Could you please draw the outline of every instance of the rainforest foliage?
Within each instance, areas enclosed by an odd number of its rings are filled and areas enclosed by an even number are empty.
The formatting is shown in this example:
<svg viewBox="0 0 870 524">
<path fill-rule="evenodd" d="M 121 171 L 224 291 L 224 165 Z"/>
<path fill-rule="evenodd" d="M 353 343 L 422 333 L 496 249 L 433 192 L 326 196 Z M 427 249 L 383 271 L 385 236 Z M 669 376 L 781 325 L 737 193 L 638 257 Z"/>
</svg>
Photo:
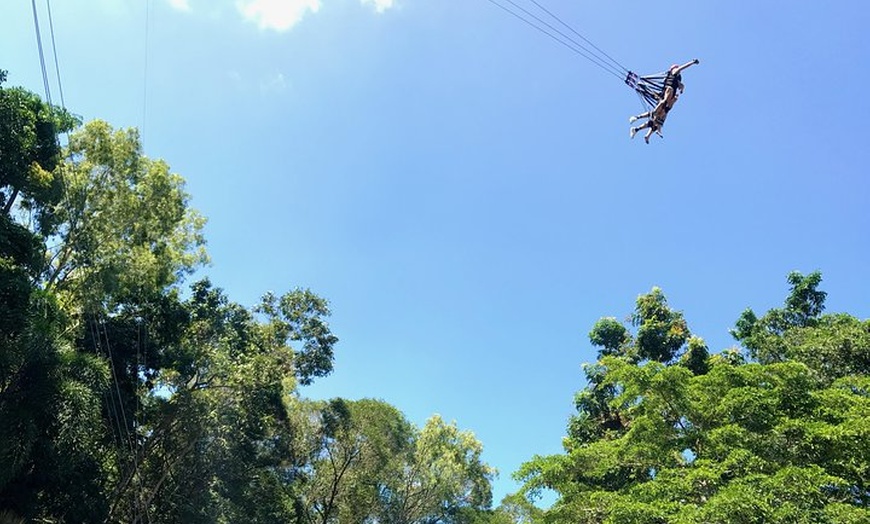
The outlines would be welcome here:
<svg viewBox="0 0 870 524">
<path fill-rule="evenodd" d="M 788 275 L 790 290 L 783 306 L 759 315 L 747 308 L 731 330 L 739 346 L 713 354 L 658 288 L 639 297 L 628 322 L 603 317 L 588 334 L 599 360 L 585 366 L 586 385 L 577 395 L 562 454 L 532 457 L 515 475 L 524 487 L 492 509 L 491 485 L 496 472 L 482 460 L 482 445 L 473 435 L 435 415 L 419 428 L 394 407 L 378 399 L 307 400 L 301 388 L 332 373 L 338 339 L 330 330 L 328 301 L 305 288 L 265 294 L 255 307 L 242 307 L 209 280 L 191 277 L 207 261 L 202 217 L 190 206 L 183 179 L 164 162 L 144 156 L 136 130 L 119 130 L 100 120 L 85 124 L 24 89 L 4 87 L 5 71 L 0 75 L 0 523 L 358 523 L 411 524 L 610 523 L 870 523 L 870 323 L 845 314 L 826 314 L 820 273 Z M 555 503 L 546 510 L 532 504 L 543 490 L 555 493 Z"/>
<path fill-rule="evenodd" d="M 745 350 L 733 348 L 711 356 L 702 338 L 692 335 L 682 314 L 670 307 L 660 288 L 639 296 L 628 327 L 614 318 L 599 319 L 588 336 L 599 349 L 599 361 L 584 366 L 588 385 L 575 396 L 576 414 L 569 420 L 563 454 L 534 457 L 514 475 L 524 483 L 524 494 L 532 499 L 545 488 L 556 492 L 557 501 L 539 520 L 549 523 L 870 523 L 870 323 L 844 314 L 823 315 L 826 294 L 819 290 L 820 273 L 788 275 L 790 291 L 782 308 L 772 309 L 760 317 L 749 308 L 740 315 L 732 334 Z"/>
<path fill-rule="evenodd" d="M 299 389 L 332 372 L 337 337 L 330 331 L 328 302 L 308 289 L 293 289 L 283 294 L 266 293 L 255 307 L 240 306 L 208 280 L 186 281 L 207 260 L 202 233 L 204 219 L 190 207 L 182 178 L 171 171 L 167 163 L 144 156 L 136 130 L 116 130 L 103 121 L 82 123 L 26 90 L 0 86 L 0 452 L 0 522 L 247 523 L 324 524 L 338 522 L 450 523 L 488 517 L 494 471 L 481 460 L 482 445 L 469 433 L 435 415 L 420 429 L 395 408 L 378 400 L 306 400 Z"/>
</svg>

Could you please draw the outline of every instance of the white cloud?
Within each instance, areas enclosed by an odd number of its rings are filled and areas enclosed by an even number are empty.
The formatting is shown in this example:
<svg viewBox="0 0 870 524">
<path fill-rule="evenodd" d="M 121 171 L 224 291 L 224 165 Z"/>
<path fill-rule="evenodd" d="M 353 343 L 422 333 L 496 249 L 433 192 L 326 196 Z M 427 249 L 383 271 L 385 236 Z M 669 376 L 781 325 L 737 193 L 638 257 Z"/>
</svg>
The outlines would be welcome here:
<svg viewBox="0 0 870 524">
<path fill-rule="evenodd" d="M 191 11 L 191 6 L 190 8 L 189 0 L 168 0 L 169 5 L 176 10 L 188 12 Z"/>
<path fill-rule="evenodd" d="M 238 0 L 235 5 L 245 19 L 256 23 L 260 29 L 271 29 L 279 32 L 288 30 L 301 20 L 308 11 L 315 13 L 320 9 L 321 4 L 320 0 Z"/>
<path fill-rule="evenodd" d="M 361 4 L 373 4 L 376 12 L 381 13 L 395 5 L 394 0 L 361 0 Z"/>
</svg>

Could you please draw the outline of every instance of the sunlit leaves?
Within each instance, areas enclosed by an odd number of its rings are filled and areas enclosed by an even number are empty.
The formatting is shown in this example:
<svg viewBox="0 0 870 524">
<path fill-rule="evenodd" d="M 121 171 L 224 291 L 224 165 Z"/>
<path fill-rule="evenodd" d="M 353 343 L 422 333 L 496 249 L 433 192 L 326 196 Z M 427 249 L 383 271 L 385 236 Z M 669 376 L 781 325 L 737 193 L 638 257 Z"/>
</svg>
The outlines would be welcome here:
<svg viewBox="0 0 870 524">
<path fill-rule="evenodd" d="M 384 402 L 366 399 L 358 401 L 334 400 L 317 405 L 320 439 L 315 442 L 309 480 L 302 483 L 300 500 L 307 509 L 305 521 L 323 524 L 334 522 L 378 522 L 404 524 L 422 524 L 434 522 L 461 522 L 463 518 L 484 518 L 491 502 L 490 482 L 496 472 L 481 460 L 482 446 L 471 432 L 459 430 L 455 423 L 446 423 L 437 415 L 430 418 L 421 429 L 413 427 L 398 410 Z"/>
<path fill-rule="evenodd" d="M 256 311 L 266 316 L 267 322 L 264 326 L 265 333 L 277 344 L 294 344 L 294 364 L 297 378 L 302 385 L 309 385 L 314 378 L 328 375 L 333 370 L 333 347 L 339 339 L 331 333 L 325 318 L 330 315 L 327 301 L 308 290 L 297 289 L 278 297 L 270 293 L 265 295 Z"/>
<path fill-rule="evenodd" d="M 665 362 L 671 361 L 686 341 L 690 335 L 687 324 L 681 312 L 675 311 L 668 306 L 667 301 L 661 289 L 654 287 L 650 293 L 638 297 L 635 311 L 632 317 L 632 321 L 638 328 L 636 337 L 638 353 L 641 358 Z"/>
<path fill-rule="evenodd" d="M 601 355 L 613 355 L 618 354 L 631 339 L 631 337 L 624 325 L 616 319 L 612 317 L 606 317 L 598 320 L 593 327 L 589 334 L 590 341 L 593 345 L 601 348 Z"/>
<path fill-rule="evenodd" d="M 0 88 L 0 213 L 9 214 L 16 203 L 34 214 L 34 228 L 38 233 L 49 234 L 52 226 L 50 218 L 52 206 L 60 201 L 62 194 L 62 181 L 51 173 L 60 160 L 61 153 L 57 133 L 71 130 L 78 121 L 63 110 L 45 104 L 38 96 L 21 88 Z"/>
<path fill-rule="evenodd" d="M 114 131 L 106 122 L 94 121 L 70 137 L 69 160 L 62 171 L 66 186 L 66 198 L 57 211 L 60 228 L 50 253 L 51 262 L 44 277 L 47 286 L 69 296 L 66 300 L 92 307 L 96 304 L 106 304 L 111 308 L 131 297 L 142 297 L 162 290 L 206 260 L 200 231 L 205 220 L 188 206 L 189 199 L 180 176 L 171 173 L 166 162 L 148 159 L 142 153 L 137 131 Z"/>
<path fill-rule="evenodd" d="M 541 520 L 550 523 L 602 522 L 723 523 L 739 522 L 822 523 L 870 521 L 868 478 L 870 470 L 870 385 L 867 378 L 867 323 L 846 315 L 822 315 L 825 294 L 817 289 L 821 276 L 792 273 L 788 278 L 792 288 L 785 307 L 758 317 L 750 310 L 742 313 L 734 333 L 761 362 L 748 362 L 736 347 L 711 356 L 702 339 L 689 336 L 682 315 L 670 309 L 659 289 L 639 297 L 633 320 L 638 332 L 634 339 L 624 341 L 620 323 L 604 318 L 594 326 L 589 338 L 603 349 L 598 363 L 584 366 L 589 384 L 574 398 L 578 412 L 569 422 L 564 454 L 532 459 L 517 472 L 528 497 L 544 488 L 555 490 L 560 498 Z M 687 349 L 678 360 L 674 358 L 687 341 Z"/>
</svg>

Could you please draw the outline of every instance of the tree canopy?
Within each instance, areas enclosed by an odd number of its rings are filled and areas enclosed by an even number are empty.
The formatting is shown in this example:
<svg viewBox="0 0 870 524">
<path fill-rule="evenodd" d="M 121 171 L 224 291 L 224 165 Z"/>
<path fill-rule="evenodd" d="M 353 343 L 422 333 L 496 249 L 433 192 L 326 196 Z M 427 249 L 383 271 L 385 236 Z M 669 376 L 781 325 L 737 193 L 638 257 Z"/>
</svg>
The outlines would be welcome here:
<svg viewBox="0 0 870 524">
<path fill-rule="evenodd" d="M 524 486 L 493 509 L 491 485 L 497 472 L 483 460 L 483 446 L 474 434 L 435 414 L 417 428 L 396 407 L 378 398 L 309 400 L 302 389 L 333 372 L 338 337 L 330 330 L 330 302 L 307 288 L 265 293 L 253 307 L 238 304 L 207 277 L 187 280 L 208 261 L 203 234 L 204 219 L 191 205 L 183 180 L 165 161 L 145 157 L 136 129 L 116 129 L 100 120 L 85 123 L 24 89 L 3 87 L 7 74 L 0 74 L 0 522 L 93 523 L 505 524 L 562 523 L 870 523 L 870 322 L 844 313 L 826 314 L 821 273 L 788 274 L 789 292 L 782 306 L 760 315 L 746 308 L 730 331 L 739 345 L 713 354 L 659 287 L 639 296 L 625 322 L 606 316 L 592 326 L 588 339 L 598 350 L 598 361 L 584 365 L 586 386 L 576 394 L 561 454 L 531 457 L 514 476 Z M 556 493 L 556 502 L 545 511 L 534 504 L 544 489 Z"/>
<path fill-rule="evenodd" d="M 0 87 L 0 333 L 0 522 L 167 522 L 212 523 L 459 522 L 458 516 L 489 511 L 492 469 L 481 461 L 481 445 L 472 435 L 434 416 L 422 429 L 412 426 L 396 408 L 382 401 L 333 399 L 327 402 L 304 399 L 300 388 L 332 373 L 338 339 L 329 328 L 329 302 L 309 289 L 292 289 L 282 294 L 269 292 L 252 308 L 234 302 L 207 278 L 187 283 L 187 278 L 207 261 L 202 218 L 192 207 L 182 179 L 166 162 L 145 157 L 136 129 L 117 130 L 101 120 L 83 124 L 24 89 Z M 58 133 L 69 133 L 63 148 Z"/>
<path fill-rule="evenodd" d="M 550 523 L 684 523 L 775 522 L 854 523 L 870 521 L 870 487 L 867 474 L 870 463 L 870 402 L 867 357 L 870 353 L 870 323 L 844 314 L 823 315 L 825 293 L 818 290 L 822 275 L 793 273 L 787 276 L 791 289 L 784 305 L 759 317 L 750 309 L 741 314 L 732 333 L 747 352 L 732 348 L 711 356 L 701 337 L 691 336 L 682 314 L 671 310 L 658 287 L 638 298 L 632 324 L 637 328 L 635 335 L 613 318 L 604 318 L 594 325 L 589 341 L 600 348 L 598 362 L 585 367 L 588 385 L 575 397 L 577 412 L 569 421 L 563 454 L 534 457 L 515 474 L 524 484 L 523 492 L 532 499 L 544 489 L 556 491 L 558 501 L 538 519 Z"/>
</svg>

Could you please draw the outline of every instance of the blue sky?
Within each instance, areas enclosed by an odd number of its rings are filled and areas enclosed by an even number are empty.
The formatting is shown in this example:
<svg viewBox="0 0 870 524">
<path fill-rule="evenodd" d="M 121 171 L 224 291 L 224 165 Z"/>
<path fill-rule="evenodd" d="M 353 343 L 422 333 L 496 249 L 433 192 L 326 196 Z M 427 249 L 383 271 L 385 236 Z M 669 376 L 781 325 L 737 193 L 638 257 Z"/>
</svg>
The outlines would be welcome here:
<svg viewBox="0 0 870 524">
<path fill-rule="evenodd" d="M 166 159 L 187 181 L 193 205 L 210 219 L 206 231 L 213 264 L 203 272 L 237 301 L 251 306 L 264 291 L 308 287 L 331 301 L 333 331 L 340 337 L 334 374 L 303 391 L 308 397 L 379 397 L 397 406 L 419 425 L 434 412 L 474 432 L 485 446 L 484 458 L 502 472 L 495 486 L 496 501 L 516 487 L 509 475 L 532 455 L 558 452 L 574 393 L 584 385 L 580 365 L 596 356 L 585 335 L 599 316 L 628 316 L 637 295 L 657 284 L 714 351 L 733 345 L 727 331 L 747 305 L 761 312 L 783 302 L 789 270 L 822 270 L 829 309 L 868 318 L 870 235 L 867 128 L 870 45 L 867 2 L 661 2 L 653 3 L 538 0 L 619 62 L 643 75 L 698 57 L 702 63 L 684 72 L 685 93 L 667 121 L 664 139 L 629 140 L 627 117 L 641 110 L 635 94 L 610 75 L 483 0 L 149 0 L 82 0 L 51 5 L 66 106 L 79 115 L 142 128 L 146 154 Z M 0 4 L 0 68 L 9 70 L 9 83 L 43 92 L 30 1 Z M 44 0 L 38 0 L 56 102 L 57 94 Z"/>
</svg>

